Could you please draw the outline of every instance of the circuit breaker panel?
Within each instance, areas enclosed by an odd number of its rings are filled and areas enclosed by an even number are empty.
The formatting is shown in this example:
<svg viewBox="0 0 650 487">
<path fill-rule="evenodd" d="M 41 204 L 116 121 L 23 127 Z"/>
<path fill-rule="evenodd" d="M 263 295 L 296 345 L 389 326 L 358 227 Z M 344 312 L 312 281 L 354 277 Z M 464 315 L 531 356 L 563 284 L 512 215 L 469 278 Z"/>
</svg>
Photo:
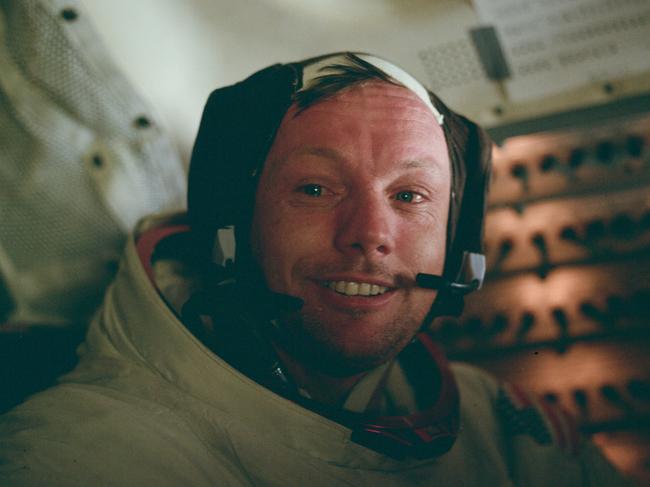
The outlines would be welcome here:
<svg viewBox="0 0 650 487">
<path fill-rule="evenodd" d="M 464 313 L 459 319 L 444 319 L 435 324 L 451 358 L 471 362 L 495 373 L 499 378 L 515 382 L 574 413 L 583 432 L 591 436 L 617 468 L 643 483 L 650 480 L 650 150 L 650 117 L 646 114 L 564 130 L 508 138 L 494 149 L 494 167 L 485 233 L 488 274 L 483 290 L 468 297 Z"/>
</svg>

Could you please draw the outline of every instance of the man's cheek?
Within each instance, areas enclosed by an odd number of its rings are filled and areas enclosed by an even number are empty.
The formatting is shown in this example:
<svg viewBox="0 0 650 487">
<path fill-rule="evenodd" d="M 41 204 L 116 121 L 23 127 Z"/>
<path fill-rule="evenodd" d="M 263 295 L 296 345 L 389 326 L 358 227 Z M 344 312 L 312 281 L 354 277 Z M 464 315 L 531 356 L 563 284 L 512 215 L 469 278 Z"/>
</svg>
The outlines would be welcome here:
<svg viewBox="0 0 650 487">
<path fill-rule="evenodd" d="M 284 293 L 296 294 L 301 276 L 297 264 L 300 259 L 300 254 L 295 244 L 290 235 L 283 234 L 280 232 L 276 232 L 267 246 L 267 252 L 265 258 L 266 266 L 266 274 L 269 287 L 274 291 Z"/>
</svg>

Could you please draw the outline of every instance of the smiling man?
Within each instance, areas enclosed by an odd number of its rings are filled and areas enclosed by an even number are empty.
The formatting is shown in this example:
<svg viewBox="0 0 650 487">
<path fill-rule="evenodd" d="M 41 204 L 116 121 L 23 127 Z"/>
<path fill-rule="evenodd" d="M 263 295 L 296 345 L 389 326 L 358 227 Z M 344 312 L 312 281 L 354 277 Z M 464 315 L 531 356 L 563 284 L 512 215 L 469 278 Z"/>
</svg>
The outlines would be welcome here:
<svg viewBox="0 0 650 487">
<path fill-rule="evenodd" d="M 253 248 L 271 290 L 300 298 L 305 302 L 298 319 L 284 326 L 281 344 L 290 346 L 292 355 L 299 355 L 302 363 L 345 370 L 363 371 L 393 358 L 412 338 L 423 322 L 436 294 L 416 286 L 416 275 L 421 272 L 441 274 L 444 266 L 446 232 L 451 180 L 449 156 L 443 133 L 430 108 L 406 88 L 382 82 L 373 82 L 351 88 L 338 95 L 307 108 L 291 107 L 284 117 L 268 156 L 259 182 L 253 227 Z"/>
<path fill-rule="evenodd" d="M 78 367 L 53 388 L 34 397 L 0 419 L 0 485 L 324 485 L 433 485 L 530 486 L 619 485 L 621 481 L 590 443 L 578 439 L 562 412 L 469 366 L 447 363 L 428 328 L 434 317 L 460 311 L 463 295 L 480 287 L 484 272 L 481 243 L 491 144 L 479 127 L 453 112 L 403 70 L 379 58 L 363 54 L 334 54 L 298 63 L 272 66 L 233 86 L 216 90 L 208 100 L 191 161 L 187 215 L 158 217 L 142 222 L 127 246 L 120 271 L 87 335 Z"/>
</svg>

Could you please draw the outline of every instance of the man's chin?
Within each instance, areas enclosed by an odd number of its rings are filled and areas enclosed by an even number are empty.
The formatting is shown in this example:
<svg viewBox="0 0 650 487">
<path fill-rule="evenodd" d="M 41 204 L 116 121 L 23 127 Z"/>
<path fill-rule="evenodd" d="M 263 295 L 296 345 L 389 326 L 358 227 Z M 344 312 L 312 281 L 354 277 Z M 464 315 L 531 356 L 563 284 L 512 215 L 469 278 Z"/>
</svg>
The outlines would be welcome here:
<svg viewBox="0 0 650 487">
<path fill-rule="evenodd" d="M 365 335 L 357 329 L 353 337 L 330 330 L 326 326 L 312 320 L 307 322 L 300 319 L 285 324 L 280 331 L 279 343 L 285 351 L 307 368 L 335 377 L 343 377 L 355 375 L 372 369 L 394 358 L 407 344 L 411 339 L 414 333 L 414 327 L 412 323 L 405 327 L 386 327 L 390 331 L 382 334 L 372 333 Z"/>
<path fill-rule="evenodd" d="M 341 378 L 352 376 L 365 372 L 372 369 L 393 358 L 394 354 L 388 354 L 380 353 L 371 355 L 346 351 L 329 346 L 319 346 L 315 344 L 305 345 L 301 347 L 295 347 L 290 353 L 304 366 L 310 369 L 329 376 Z"/>
</svg>

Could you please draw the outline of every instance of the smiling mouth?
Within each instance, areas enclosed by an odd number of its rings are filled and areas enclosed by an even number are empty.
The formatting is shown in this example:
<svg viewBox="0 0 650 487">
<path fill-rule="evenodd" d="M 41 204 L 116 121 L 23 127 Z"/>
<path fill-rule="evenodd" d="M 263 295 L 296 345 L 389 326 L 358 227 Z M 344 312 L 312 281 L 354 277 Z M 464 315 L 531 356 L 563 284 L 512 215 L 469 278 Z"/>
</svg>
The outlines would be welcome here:
<svg viewBox="0 0 650 487">
<path fill-rule="evenodd" d="M 322 285 L 339 294 L 347 296 L 377 296 L 385 293 L 389 288 L 370 283 L 346 281 L 323 281 Z"/>
</svg>

